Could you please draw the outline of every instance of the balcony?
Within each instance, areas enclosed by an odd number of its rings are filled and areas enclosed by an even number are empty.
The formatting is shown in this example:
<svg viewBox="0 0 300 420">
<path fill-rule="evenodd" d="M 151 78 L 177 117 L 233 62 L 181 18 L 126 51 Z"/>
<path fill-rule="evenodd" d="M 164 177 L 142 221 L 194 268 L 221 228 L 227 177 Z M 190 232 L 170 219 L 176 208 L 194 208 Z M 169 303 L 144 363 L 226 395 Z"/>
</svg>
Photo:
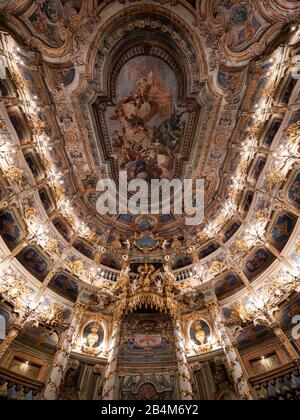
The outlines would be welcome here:
<svg viewBox="0 0 300 420">
<path fill-rule="evenodd" d="M 6 369 L 1 367 L 0 370 L 0 400 L 37 400 L 44 384 L 42 382 L 27 378 L 23 376 L 17 374 Z"/>
<path fill-rule="evenodd" d="M 271 371 L 251 378 L 251 382 L 259 400 L 300 400 L 300 363 L 292 362 Z"/>
</svg>

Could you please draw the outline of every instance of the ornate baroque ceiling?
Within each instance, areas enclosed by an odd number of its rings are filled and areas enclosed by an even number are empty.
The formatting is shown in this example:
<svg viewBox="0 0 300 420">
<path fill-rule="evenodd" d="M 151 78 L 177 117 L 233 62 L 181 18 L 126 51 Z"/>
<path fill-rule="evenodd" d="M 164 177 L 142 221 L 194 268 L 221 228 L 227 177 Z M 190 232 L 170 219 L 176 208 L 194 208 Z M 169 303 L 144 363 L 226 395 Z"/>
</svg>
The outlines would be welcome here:
<svg viewBox="0 0 300 420">
<path fill-rule="evenodd" d="M 283 0 L 141 1 L 1 1 L 1 71 L 7 71 L 1 82 L 1 218 L 0 222 L 2 270 L 20 274 L 28 280 L 33 291 L 39 289 L 41 280 L 52 300 L 61 300 L 68 306 L 75 301 L 81 284 L 87 283 L 97 292 L 111 293 L 125 261 L 129 261 L 134 274 L 139 263 L 150 262 L 160 269 L 166 257 L 170 259 L 174 273 L 184 293 L 200 287 L 205 294 L 210 286 L 223 306 L 228 306 L 233 299 L 245 302 L 249 297 L 256 297 L 276 280 L 283 295 L 296 289 L 300 266 L 299 229 L 300 201 L 299 126 L 300 112 L 299 81 L 295 76 L 295 60 L 300 48 L 300 2 Z M 95 210 L 97 181 L 107 178 L 118 180 L 119 171 L 126 171 L 129 178 L 203 178 L 205 182 L 205 219 L 201 225 L 194 227 L 185 226 L 183 217 L 174 214 L 157 216 L 111 215 L 102 216 Z"/>
</svg>

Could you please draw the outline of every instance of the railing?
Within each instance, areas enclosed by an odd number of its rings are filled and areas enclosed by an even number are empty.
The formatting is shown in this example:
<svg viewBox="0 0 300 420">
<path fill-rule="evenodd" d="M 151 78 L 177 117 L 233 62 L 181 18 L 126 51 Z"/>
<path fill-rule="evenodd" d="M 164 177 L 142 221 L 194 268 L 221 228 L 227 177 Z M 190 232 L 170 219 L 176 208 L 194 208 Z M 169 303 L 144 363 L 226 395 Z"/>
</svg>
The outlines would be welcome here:
<svg viewBox="0 0 300 420">
<path fill-rule="evenodd" d="M 101 278 L 105 280 L 109 280 L 115 282 L 116 282 L 117 279 L 119 275 L 119 272 L 115 271 L 110 271 L 110 269 L 105 269 L 101 267 L 100 270 L 100 274 Z"/>
<path fill-rule="evenodd" d="M 0 400 L 37 400 L 43 386 L 42 382 L 27 378 L 10 371 L 4 368 L 0 368 Z"/>
<path fill-rule="evenodd" d="M 298 364 L 292 362 L 279 368 L 258 376 L 251 378 L 251 383 L 257 394 L 257 398 L 260 400 L 300 400 L 300 363 Z"/>
<path fill-rule="evenodd" d="M 186 280 L 194 277 L 196 273 L 194 268 L 193 265 L 191 265 L 180 269 L 174 270 L 174 275 L 176 276 L 176 280 L 179 281 Z"/>
</svg>

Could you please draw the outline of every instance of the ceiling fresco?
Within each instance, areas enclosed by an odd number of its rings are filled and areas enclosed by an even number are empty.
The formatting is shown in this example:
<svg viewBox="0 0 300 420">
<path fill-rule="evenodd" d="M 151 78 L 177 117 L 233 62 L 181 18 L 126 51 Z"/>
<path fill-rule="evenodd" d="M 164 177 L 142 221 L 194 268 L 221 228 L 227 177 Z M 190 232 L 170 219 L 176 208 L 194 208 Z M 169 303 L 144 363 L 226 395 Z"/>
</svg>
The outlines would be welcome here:
<svg viewBox="0 0 300 420">
<path fill-rule="evenodd" d="M 121 68 L 116 81 L 116 96 L 114 104 L 106 107 L 104 116 L 106 127 L 101 127 L 103 133 L 107 130 L 112 154 L 105 150 L 104 155 L 113 157 L 119 170 L 127 172 L 128 180 L 140 178 L 149 182 L 152 179 L 175 178 L 176 158 L 184 147 L 183 141 L 190 110 L 179 103 L 176 75 L 162 59 L 149 56 L 139 56 L 130 60 Z M 103 111 L 104 103 L 99 103 L 95 113 Z M 103 119 L 99 114 L 99 121 Z"/>
<path fill-rule="evenodd" d="M 286 0 L 250 1 L 237 0 L 187 1 L 183 0 L 25 1 L 9 1 L 0 4 L 0 236 L 0 268 L 9 281 L 0 285 L 0 293 L 6 293 L 13 276 L 29 302 L 34 290 L 40 299 L 45 295 L 71 309 L 86 292 L 92 316 L 84 338 L 101 330 L 101 337 L 92 348 L 100 358 L 107 358 L 106 339 L 112 331 L 106 325 L 120 309 L 122 293 L 127 293 L 128 305 L 126 314 L 131 335 L 123 328 L 122 354 L 125 394 L 132 395 L 126 379 L 127 358 L 134 357 L 143 364 L 145 355 L 153 354 L 153 360 L 163 356 L 173 369 L 176 347 L 168 335 L 170 327 L 166 320 L 136 324 L 132 312 L 145 307 L 168 312 L 160 296 L 171 293 L 182 314 L 189 357 L 219 349 L 218 317 L 212 316 L 212 299 L 222 310 L 222 318 L 242 350 L 272 337 L 273 326 L 256 323 L 259 309 L 252 303 L 261 298 L 266 306 L 271 304 L 265 296 L 276 296 L 277 325 L 288 331 L 298 302 L 300 267 L 299 217 L 300 193 L 300 100 L 296 61 L 300 53 L 300 2 Z M 123 184 L 125 172 L 128 180 L 179 179 L 203 179 L 205 190 L 205 219 L 196 226 L 185 225 L 184 214 L 99 214 L 96 208 L 99 181 L 107 179 Z M 47 347 L 50 354 L 55 343 L 52 334 L 46 331 L 36 348 Z M 36 339 L 38 334 L 27 333 L 22 338 L 24 346 Z M 58 335 L 64 328 L 61 319 L 52 325 Z M 158 330 L 162 322 L 167 333 L 165 338 Z M 89 349 L 78 343 L 76 350 Z M 292 306 L 285 305 L 291 294 Z M 169 393 L 169 380 L 163 391 Z M 193 326 L 193 341 L 188 337 Z M 156 298 L 147 300 L 147 292 Z M 232 327 L 238 321 L 240 329 Z"/>
<path fill-rule="evenodd" d="M 131 251 L 138 254 L 139 248 L 134 237 L 136 231 L 145 232 L 153 243 L 159 238 L 159 247 L 150 247 L 157 259 L 161 250 L 171 253 L 184 246 L 198 242 L 203 250 L 200 255 L 203 259 L 219 248 L 215 241 L 207 251 L 202 242 L 219 233 L 225 223 L 229 225 L 237 209 L 242 192 L 250 196 L 253 192 L 234 188 L 233 179 L 246 179 L 249 172 L 253 184 L 259 180 L 268 163 L 266 152 L 253 161 L 251 154 L 242 157 L 244 140 L 249 132 L 256 131 L 257 106 L 264 94 L 270 90 L 268 78 L 273 62 L 259 58 L 276 37 L 280 37 L 287 23 L 292 25 L 289 13 L 282 13 L 280 2 L 269 2 L 262 9 L 259 2 L 194 2 L 192 7 L 185 2 L 146 2 L 119 2 L 113 18 L 109 16 L 109 2 L 85 4 L 78 2 L 43 1 L 37 4 L 31 1 L 21 4 L 8 1 L 6 26 L 27 46 L 23 50 L 18 46 L 17 59 L 20 64 L 20 76 L 38 108 L 37 118 L 32 116 L 27 124 L 45 137 L 42 161 L 32 154 L 25 157 L 34 177 L 39 179 L 41 172 L 40 165 L 46 163 L 51 173 L 53 198 L 43 189 L 38 194 L 48 215 L 53 211 L 53 201 L 63 199 L 62 218 L 56 225 L 63 237 L 67 237 L 68 225 L 84 227 L 83 239 L 93 238 L 98 243 L 125 252 L 130 243 Z M 126 172 L 129 179 L 139 178 L 148 181 L 159 178 L 203 178 L 205 182 L 205 221 L 195 228 L 185 226 L 182 218 L 175 215 L 150 216 L 151 222 L 147 229 L 133 214 L 99 216 L 95 207 L 99 194 L 96 190 L 97 181 L 108 177 L 117 181 L 120 171 Z M 12 107 L 8 112 L 21 142 L 29 142 L 28 127 L 22 114 L 16 108 L 12 116 Z M 280 127 L 284 112 L 279 109 L 264 142 L 270 146 Z M 224 234 L 225 243 L 241 229 L 241 222 L 234 222 Z M 76 240 L 78 250 L 89 258 L 94 258 L 95 252 Z M 42 59 L 42 72 L 34 64 L 34 55 L 29 49 L 40 51 Z M 294 83 L 283 92 L 282 101 L 289 97 L 294 87 Z M 128 7 L 126 20 L 122 12 L 123 7 Z M 177 13 L 183 6 L 187 9 L 185 14 Z M 275 49 L 276 59 L 280 60 L 280 51 Z M 254 65 L 256 77 L 250 76 Z M 168 7 L 172 13 L 172 23 L 168 13 Z M 288 193 L 295 196 L 295 188 Z"/>
</svg>

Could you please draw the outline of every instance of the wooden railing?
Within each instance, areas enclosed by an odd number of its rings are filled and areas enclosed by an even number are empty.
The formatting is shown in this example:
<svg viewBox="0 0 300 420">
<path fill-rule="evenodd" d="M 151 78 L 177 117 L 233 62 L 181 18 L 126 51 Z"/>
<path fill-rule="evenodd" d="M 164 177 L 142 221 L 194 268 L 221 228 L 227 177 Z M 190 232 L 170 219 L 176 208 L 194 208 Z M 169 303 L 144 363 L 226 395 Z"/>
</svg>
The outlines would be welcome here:
<svg viewBox="0 0 300 420">
<path fill-rule="evenodd" d="M 19 375 L 4 368 L 0 368 L 0 400 L 37 400 L 41 391 L 43 386 L 42 382 L 38 381 Z"/>
<path fill-rule="evenodd" d="M 279 368 L 258 376 L 253 377 L 250 379 L 253 387 L 257 394 L 257 398 L 260 400 L 300 400 L 300 363 L 292 362 Z"/>
</svg>

